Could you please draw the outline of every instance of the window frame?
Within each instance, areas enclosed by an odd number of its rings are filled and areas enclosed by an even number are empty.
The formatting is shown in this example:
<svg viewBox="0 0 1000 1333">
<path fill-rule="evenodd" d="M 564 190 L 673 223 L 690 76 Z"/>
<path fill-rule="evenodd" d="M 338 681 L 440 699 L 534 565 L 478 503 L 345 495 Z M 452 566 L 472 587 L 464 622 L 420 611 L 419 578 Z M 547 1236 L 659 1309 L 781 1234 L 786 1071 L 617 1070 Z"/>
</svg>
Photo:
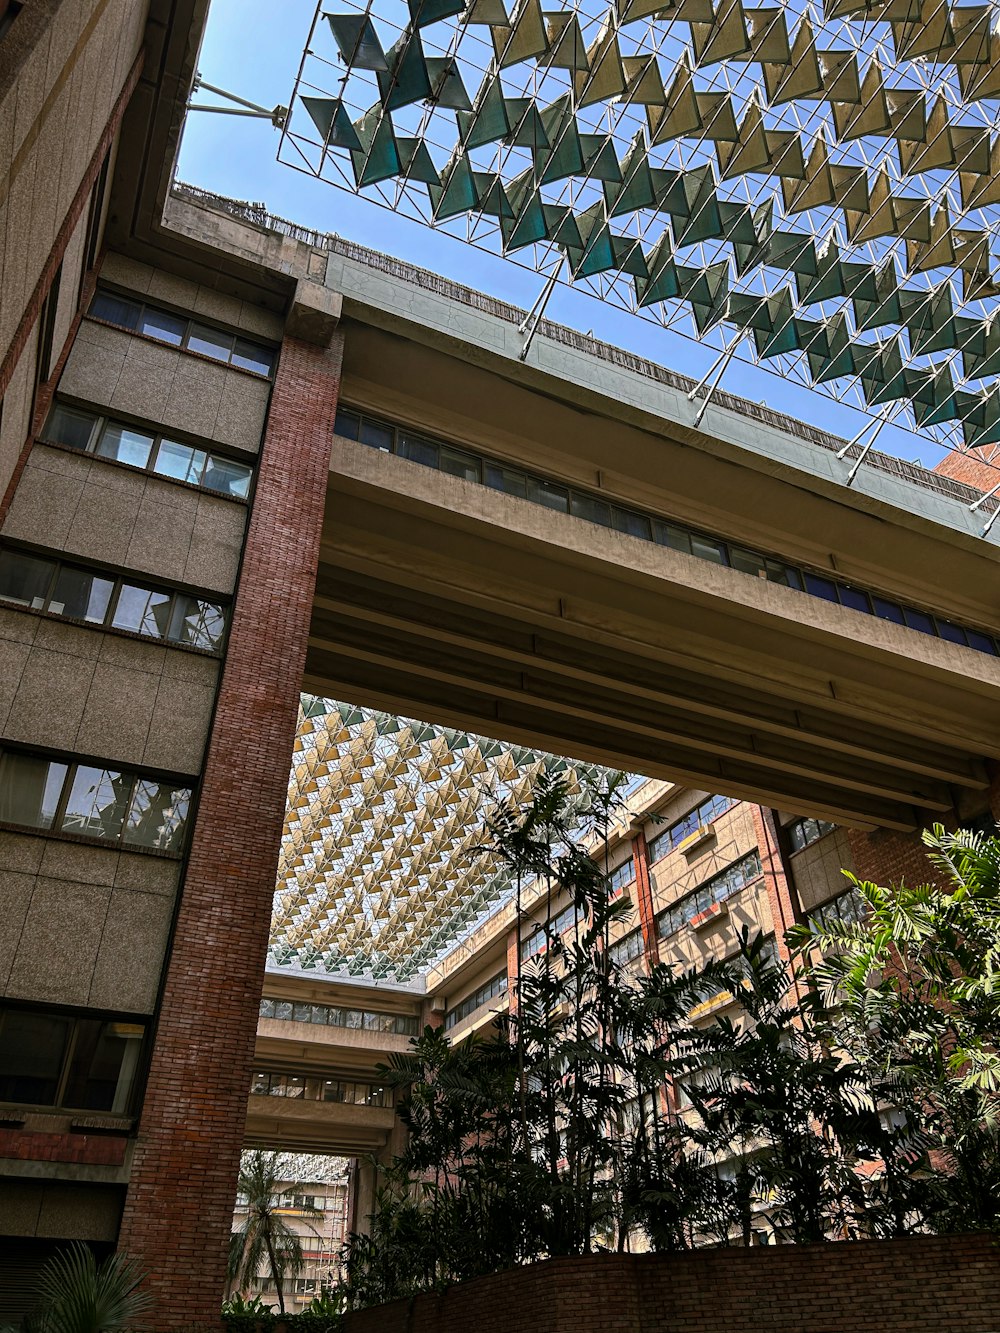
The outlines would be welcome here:
<svg viewBox="0 0 1000 1333">
<path fill-rule="evenodd" d="M 160 426 L 113 416 L 100 411 L 94 406 L 59 397 L 53 401 L 36 442 L 45 446 L 89 458 L 136 473 L 149 476 L 197 492 L 246 506 L 251 502 L 257 478 L 256 462 L 219 449 L 211 442 L 186 438 L 183 432 L 169 433 Z M 210 461 L 216 459 L 222 463 L 234 463 L 248 469 L 247 492 L 244 497 L 215 489 L 200 482 L 192 482 L 155 469 L 154 463 L 164 442 L 201 451 L 206 455 L 206 471 Z M 148 463 L 140 465 L 98 453 L 97 448 L 109 427 L 139 432 L 152 437 Z M 92 423 L 87 445 L 82 449 L 49 436 L 49 428 L 55 415 L 60 409 L 92 417 Z"/>
<path fill-rule="evenodd" d="M 18 755 L 65 767 L 66 771 L 54 806 L 51 824 L 47 827 L 0 819 L 0 828 L 45 837 L 177 861 L 183 860 L 188 848 L 196 810 L 197 779 L 186 775 L 171 774 L 91 756 L 50 751 L 0 741 L 0 761 L 7 754 Z M 127 799 L 122 802 L 124 812 L 121 828 L 114 837 L 99 837 L 62 827 L 76 774 L 81 767 L 99 768 L 107 772 L 114 772 L 130 779 Z M 150 782 L 187 791 L 188 806 L 179 843 L 175 850 L 127 840 L 124 833 L 139 782 Z"/>
<path fill-rule="evenodd" d="M 0 607 L 7 607 L 80 626 L 218 659 L 224 655 L 231 626 L 231 601 L 213 593 L 208 596 L 163 584 L 158 581 L 120 571 L 111 571 L 20 544 L 0 541 L 0 559 L 6 553 L 49 562 L 52 566 L 42 608 L 26 605 L 0 594 Z M 223 628 L 216 646 L 208 648 L 164 635 L 155 636 L 113 624 L 121 593 L 126 587 L 169 597 L 166 619 L 168 626 L 173 620 L 181 597 L 204 602 L 218 609 L 223 619 Z M 103 618 L 99 621 L 64 614 L 49 608 L 60 575 L 63 569 L 105 579 L 112 587 Z"/>
<path fill-rule="evenodd" d="M 252 376 L 258 379 L 273 382 L 276 370 L 280 348 L 266 341 L 262 342 L 244 332 L 201 316 L 196 316 L 172 306 L 168 303 L 147 301 L 138 295 L 120 288 L 114 284 L 100 283 L 89 303 L 86 314 L 88 319 L 174 349 Z M 186 327 L 180 342 L 176 344 L 138 327 L 130 328 L 94 312 L 94 305 L 102 295 L 133 305 L 138 309 L 138 323 L 142 322 L 145 310 L 185 321 Z M 225 360 L 187 346 L 195 328 L 202 328 L 229 337 L 231 341 L 229 356 Z M 237 353 L 237 345 L 240 341 L 269 356 L 271 368 L 264 372 L 235 364 L 233 358 Z"/>
<path fill-rule="evenodd" d="M 0 998 L 0 1028 L 6 1012 L 17 1012 L 69 1021 L 70 1027 L 52 1102 L 0 1101 L 0 1107 L 29 1107 L 37 1113 L 62 1114 L 77 1117 L 103 1116 L 133 1120 L 138 1112 L 139 1093 L 145 1078 L 145 1068 L 149 1050 L 151 1019 L 148 1015 L 137 1015 L 115 1011 L 63 1009 L 53 1006 L 26 1003 L 15 999 Z M 74 1059 L 80 1036 L 81 1026 L 83 1022 L 116 1023 L 138 1026 L 143 1029 L 129 1088 L 127 1110 L 110 1111 L 65 1104 L 63 1099 L 72 1075 Z"/>
</svg>

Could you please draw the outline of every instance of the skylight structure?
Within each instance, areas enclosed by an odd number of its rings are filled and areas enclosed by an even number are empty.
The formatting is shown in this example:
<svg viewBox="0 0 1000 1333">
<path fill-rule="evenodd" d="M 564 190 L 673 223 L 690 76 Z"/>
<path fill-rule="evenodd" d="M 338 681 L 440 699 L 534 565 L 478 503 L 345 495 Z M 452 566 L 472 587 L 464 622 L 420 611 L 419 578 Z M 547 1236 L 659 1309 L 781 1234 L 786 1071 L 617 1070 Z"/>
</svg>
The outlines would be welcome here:
<svg viewBox="0 0 1000 1333">
<path fill-rule="evenodd" d="M 948 447 L 992 453 L 1000 440 L 998 224 L 1000 220 L 1000 41 L 997 6 L 922 0 L 806 0 L 756 7 L 739 0 L 577 0 L 375 0 L 364 7 L 319 7 L 293 92 L 279 160 L 499 253 L 710 345 L 720 354 L 711 380 L 739 355 L 847 401 L 881 421 L 892 420 L 929 434 Z"/>
<path fill-rule="evenodd" d="M 591 793 L 609 771 L 537 751 L 338 702 L 303 695 L 294 749 L 272 920 L 270 959 L 275 963 L 404 983 L 423 971 L 514 890 L 509 879 L 483 844 L 483 819 L 497 800 L 528 801 L 540 772 L 562 773 L 584 816 Z"/>
</svg>

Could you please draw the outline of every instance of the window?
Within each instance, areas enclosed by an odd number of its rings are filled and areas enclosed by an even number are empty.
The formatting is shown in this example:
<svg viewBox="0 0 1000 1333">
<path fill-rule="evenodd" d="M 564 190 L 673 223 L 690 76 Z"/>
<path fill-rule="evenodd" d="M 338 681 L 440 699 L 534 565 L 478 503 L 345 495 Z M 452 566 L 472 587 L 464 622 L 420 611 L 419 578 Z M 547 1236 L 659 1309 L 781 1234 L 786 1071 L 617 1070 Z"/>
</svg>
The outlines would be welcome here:
<svg viewBox="0 0 1000 1333">
<path fill-rule="evenodd" d="M 453 1008 L 449 1009 L 444 1022 L 445 1029 L 450 1029 L 493 999 L 506 994 L 508 986 L 506 967 Z"/>
<path fill-rule="evenodd" d="M 369 417 L 363 411 L 344 407 L 338 410 L 335 428 L 337 434 L 426 465 L 482 482 L 488 487 L 616 530 L 646 541 L 652 541 L 700 559 L 732 567 L 740 572 L 836 603 L 861 613 L 893 620 L 926 634 L 941 637 L 992 655 L 1000 654 L 1000 641 L 988 633 L 939 621 L 927 613 L 898 605 L 823 574 L 805 571 L 772 557 L 744 549 L 724 539 L 616 505 L 610 505 L 605 499 L 491 460 L 458 451 L 449 444 L 413 434 L 408 429 Z"/>
<path fill-rule="evenodd" d="M 857 888 L 851 888 L 845 893 L 807 914 L 808 921 L 815 929 L 826 930 L 837 924 L 858 924 L 865 916 L 865 905 Z"/>
<path fill-rule="evenodd" d="M 138 301 L 100 289 L 96 294 L 88 311 L 91 316 L 129 331 L 144 334 L 168 345 L 196 352 L 227 364 L 264 376 L 271 376 L 274 364 L 274 351 L 238 334 L 219 329 Z"/>
<path fill-rule="evenodd" d="M 624 968 L 644 955 L 644 945 L 641 927 L 637 928 L 610 947 L 610 956 L 614 965 Z"/>
<path fill-rule="evenodd" d="M 131 847 L 178 853 L 182 850 L 192 789 L 171 781 L 142 776 L 130 770 L 52 759 L 24 751 L 0 749 L 0 822 L 35 829 L 59 831 Z"/>
<path fill-rule="evenodd" d="M 248 496 L 253 467 L 212 452 L 158 435 L 152 431 L 126 425 L 87 411 L 60 403 L 53 408 L 41 438 L 44 442 L 57 444 L 108 459 L 167 478 L 180 481 L 233 498 L 244 499 Z"/>
<path fill-rule="evenodd" d="M 731 865 L 670 907 L 659 913 L 656 918 L 658 935 L 664 938 L 683 928 L 694 918 L 714 905 L 725 901 L 761 875 L 761 864 L 758 853 L 754 851 Z"/>
<path fill-rule="evenodd" d="M 655 863 L 687 838 L 731 808 L 738 803 L 736 799 L 715 795 L 707 798 L 650 841 L 648 845 L 648 853 L 650 864 Z"/>
<path fill-rule="evenodd" d="M 607 878 L 609 897 L 614 897 L 621 893 L 627 885 L 633 882 L 635 878 L 634 858 L 630 856 L 610 873 Z"/>
<path fill-rule="evenodd" d="M 0 0 L 0 40 L 4 37 L 16 18 L 22 7 L 20 0 Z"/>
<path fill-rule="evenodd" d="M 835 829 L 835 825 L 826 821 L 807 818 L 800 818 L 787 826 L 787 830 L 791 851 L 799 851 Z"/>
<path fill-rule="evenodd" d="M 409 1036 L 416 1035 L 419 1029 L 419 1022 L 415 1016 L 352 1010 L 319 1004 L 294 1003 L 265 997 L 261 1002 L 259 1012 L 261 1017 L 320 1024 L 338 1027 L 360 1028 L 367 1026 L 380 1031 Z"/>
<path fill-rule="evenodd" d="M 544 951 L 547 947 L 545 922 L 536 924 L 531 932 L 521 943 L 521 958 L 522 962 Z M 580 922 L 580 915 L 574 905 L 570 904 L 555 915 L 550 922 L 549 937 L 555 939 Z"/>
<path fill-rule="evenodd" d="M 145 1031 L 143 1024 L 127 1020 L 89 1017 L 0 1005 L 0 1102 L 127 1115 L 132 1108 L 138 1059 Z"/>
<path fill-rule="evenodd" d="M 355 1105 L 363 1105 L 384 1108 L 392 1105 L 391 1091 L 380 1085 L 288 1073 L 257 1071 L 252 1076 L 250 1094 L 254 1096 L 265 1096 L 295 1098 L 307 1101 L 321 1101 Z M 286 1206 L 303 1207 L 302 1196 L 295 1196 L 295 1203 L 289 1201 Z M 315 1206 L 319 1207 L 326 1202 L 317 1199 Z"/>
<path fill-rule="evenodd" d="M 107 628 L 118 629 L 209 652 L 220 651 L 226 628 L 226 612 L 220 604 L 189 594 L 157 589 L 52 559 L 10 549 L 0 549 L 0 599 L 23 607 Z"/>
</svg>

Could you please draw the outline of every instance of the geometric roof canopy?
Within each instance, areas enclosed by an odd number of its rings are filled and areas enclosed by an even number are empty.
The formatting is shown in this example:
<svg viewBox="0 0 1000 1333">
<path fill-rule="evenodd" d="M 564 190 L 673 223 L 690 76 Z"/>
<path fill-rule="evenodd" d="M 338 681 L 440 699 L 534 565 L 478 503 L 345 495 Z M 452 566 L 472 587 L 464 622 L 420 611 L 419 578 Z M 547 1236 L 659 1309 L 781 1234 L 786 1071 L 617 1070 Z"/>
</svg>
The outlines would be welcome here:
<svg viewBox="0 0 1000 1333">
<path fill-rule="evenodd" d="M 526 803 L 542 771 L 563 774 L 583 816 L 589 802 L 589 792 L 609 771 L 529 749 L 373 710 L 304 695 L 301 700 L 272 918 L 270 958 L 273 963 L 403 982 L 426 970 L 488 912 L 511 896 L 514 889 L 491 855 L 482 849 L 484 817 L 499 798 Z"/>
<path fill-rule="evenodd" d="M 278 152 L 281 161 L 574 285 L 647 318 L 932 436 L 947 447 L 992 451 L 1000 439 L 1000 255 L 1000 37 L 995 6 L 924 0 L 800 0 L 754 6 L 739 0 L 577 0 L 377 0 L 363 8 L 317 9 Z"/>
</svg>

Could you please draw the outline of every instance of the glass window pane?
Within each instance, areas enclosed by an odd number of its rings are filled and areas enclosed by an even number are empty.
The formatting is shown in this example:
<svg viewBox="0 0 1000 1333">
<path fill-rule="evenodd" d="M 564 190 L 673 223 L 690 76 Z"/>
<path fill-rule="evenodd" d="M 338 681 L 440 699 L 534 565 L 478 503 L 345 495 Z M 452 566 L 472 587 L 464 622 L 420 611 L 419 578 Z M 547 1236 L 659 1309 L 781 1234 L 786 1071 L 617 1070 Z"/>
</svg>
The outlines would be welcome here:
<svg viewBox="0 0 1000 1333">
<path fill-rule="evenodd" d="M 729 553 L 732 567 L 742 572 L 750 574 L 756 577 L 767 577 L 767 566 L 763 557 L 755 553 L 740 547 L 731 546 Z"/>
<path fill-rule="evenodd" d="M 874 613 L 877 617 L 885 619 L 901 624 L 905 623 L 901 606 L 878 597 L 872 597 Z"/>
<path fill-rule="evenodd" d="M 53 561 L 8 550 L 0 552 L 0 599 L 5 600 L 37 610 L 44 609 L 55 566 Z"/>
<path fill-rule="evenodd" d="M 361 419 L 359 436 L 360 442 L 370 447 L 387 452 L 392 452 L 395 432 L 392 427 L 366 417 Z"/>
<path fill-rule="evenodd" d="M 868 595 L 863 591 L 840 584 L 839 589 L 841 604 L 867 614 L 872 612 Z"/>
<path fill-rule="evenodd" d="M 212 651 L 220 646 L 224 634 L 226 621 L 223 609 L 216 604 L 186 595 L 177 595 L 167 635 L 171 641 Z"/>
<path fill-rule="evenodd" d="M 55 1102 L 72 1020 L 57 1016 L 8 1009 L 0 1012 L 0 1101 L 52 1106 Z"/>
<path fill-rule="evenodd" d="M 136 302 L 104 292 L 98 292 L 95 296 L 90 308 L 90 314 L 96 318 L 129 330 L 136 330 L 139 325 L 141 306 Z"/>
<path fill-rule="evenodd" d="M 585 495 L 574 492 L 571 495 L 570 505 L 571 513 L 575 516 L 605 526 L 611 526 L 611 509 L 609 504 Z"/>
<path fill-rule="evenodd" d="M 534 478 L 528 477 L 527 481 L 526 498 L 533 503 L 561 512 L 568 512 L 569 502 L 567 489 L 558 485 Z"/>
<path fill-rule="evenodd" d="M 988 653 L 993 655 L 997 655 L 997 647 L 993 638 L 983 633 L 971 629 L 966 631 L 969 646 L 979 651 Z"/>
<path fill-rule="evenodd" d="M 472 456 L 442 445 L 440 452 L 440 469 L 444 472 L 477 483 L 480 479 L 480 468 L 478 460 Z"/>
<path fill-rule="evenodd" d="M 923 633 L 932 635 L 936 633 L 934 622 L 931 616 L 911 608 L 903 608 L 904 620 L 906 625 Z"/>
<path fill-rule="evenodd" d="M 252 472 L 250 466 L 217 456 L 209 456 L 202 478 L 202 485 L 207 489 L 237 498 L 247 498 Z"/>
<path fill-rule="evenodd" d="M 79 765 L 73 773 L 69 795 L 61 825 L 62 830 L 93 837 L 117 839 L 120 834 L 131 794 L 134 780 L 132 776 L 108 769 Z"/>
<path fill-rule="evenodd" d="M 200 484 L 208 456 L 206 452 L 187 445 L 168 440 L 162 440 L 158 448 L 153 470 L 158 474 L 194 484 Z"/>
<path fill-rule="evenodd" d="M 805 573 L 805 590 L 812 595 L 834 602 L 838 601 L 837 585 L 831 580 L 809 573 Z"/>
<path fill-rule="evenodd" d="M 288 1001 L 275 1001 L 275 1012 L 274 1016 L 276 1019 L 287 1020 L 291 1019 L 292 1015 L 292 1004 Z"/>
<path fill-rule="evenodd" d="M 94 415 L 59 405 L 53 409 L 43 434 L 44 439 L 62 444 L 77 449 L 84 450 L 88 448 L 95 423 L 97 419 Z"/>
<path fill-rule="evenodd" d="M 689 554 L 691 553 L 691 535 L 686 530 L 654 519 L 653 524 L 654 538 L 658 543 Z"/>
<path fill-rule="evenodd" d="M 192 323 L 186 343 L 188 349 L 211 357 L 218 360 L 228 362 L 233 349 L 233 335 L 206 326 Z"/>
<path fill-rule="evenodd" d="M 111 624 L 117 628 L 129 630 L 151 637 L 161 638 L 165 637 L 169 621 L 171 595 L 127 584 L 120 589 Z"/>
<path fill-rule="evenodd" d="M 62 789 L 68 770 L 67 765 L 39 757 L 6 750 L 0 756 L 0 820 L 36 828 L 51 829 Z"/>
<path fill-rule="evenodd" d="M 696 534 L 692 534 L 691 539 L 692 554 L 700 559 L 709 560 L 715 563 L 724 565 L 728 563 L 724 543 Z"/>
<path fill-rule="evenodd" d="M 143 310 L 138 330 L 147 335 L 174 346 L 181 346 L 187 325 L 187 319 L 166 312 L 148 308 Z"/>
<path fill-rule="evenodd" d="M 487 464 L 485 471 L 485 483 L 490 487 L 521 498 L 527 498 L 527 478 L 523 473 L 489 464 Z"/>
<path fill-rule="evenodd" d="M 49 611 L 101 625 L 106 617 L 114 585 L 112 579 L 70 567 L 64 567 L 59 570 L 49 604 Z"/>
<path fill-rule="evenodd" d="M 268 1074 L 258 1071 L 253 1073 L 250 1093 L 253 1095 L 261 1095 L 265 1096 L 269 1094 L 269 1089 L 270 1079 Z"/>
<path fill-rule="evenodd" d="M 939 619 L 937 623 L 940 635 L 943 639 L 960 644 L 965 645 L 967 641 L 966 633 L 962 627 L 953 624 L 944 620 Z"/>
<path fill-rule="evenodd" d="M 180 851 L 182 847 L 191 793 L 187 787 L 175 787 L 169 783 L 160 783 L 146 779 L 139 779 L 136 783 L 124 830 L 125 843 L 174 852 Z"/>
<path fill-rule="evenodd" d="M 407 433 L 399 431 L 397 441 L 397 450 L 400 456 L 425 466 L 438 467 L 438 447 L 435 443 Z"/>
<path fill-rule="evenodd" d="M 274 355 L 272 350 L 240 337 L 236 337 L 231 361 L 232 365 L 264 375 L 270 375 L 273 367 Z"/>
<path fill-rule="evenodd" d="M 77 1021 L 77 1029 L 66 1087 L 60 1103 L 67 1107 L 121 1114 L 128 1111 L 144 1029 L 142 1025 L 109 1021 L 86 1019 Z"/>
<path fill-rule="evenodd" d="M 766 560 L 767 576 L 770 581 L 802 591 L 802 579 L 799 571 L 778 561 Z"/>
<path fill-rule="evenodd" d="M 343 408 L 338 408 L 335 421 L 335 434 L 355 441 L 358 439 L 361 419 L 359 414 Z"/>
<path fill-rule="evenodd" d="M 102 457 L 116 460 L 137 467 L 143 468 L 147 466 L 154 439 L 152 435 L 123 426 L 108 425 L 102 433 L 95 452 Z"/>
<path fill-rule="evenodd" d="M 652 527 L 650 519 L 643 515 L 615 507 L 612 512 L 613 525 L 617 530 L 632 536 L 648 541 L 652 540 Z"/>
</svg>

